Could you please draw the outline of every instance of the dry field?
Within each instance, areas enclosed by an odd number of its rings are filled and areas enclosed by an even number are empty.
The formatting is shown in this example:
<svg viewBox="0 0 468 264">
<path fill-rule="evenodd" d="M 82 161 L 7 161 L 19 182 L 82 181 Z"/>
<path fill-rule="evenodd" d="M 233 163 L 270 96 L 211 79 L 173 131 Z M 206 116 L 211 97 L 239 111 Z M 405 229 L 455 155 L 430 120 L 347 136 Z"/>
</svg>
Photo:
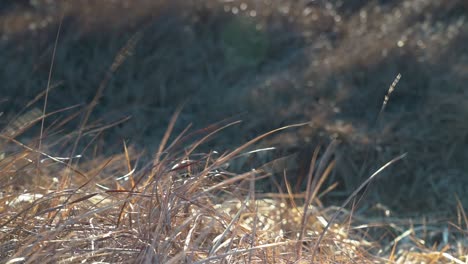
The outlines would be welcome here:
<svg viewBox="0 0 468 264">
<path fill-rule="evenodd" d="M 0 161 L 0 263 L 400 263 L 468 263 L 468 223 L 465 210 L 468 203 L 467 140 L 468 97 L 465 88 L 468 78 L 467 26 L 468 6 L 463 0 L 332 1 L 228 0 L 179 1 L 121 0 L 93 1 L 15 0 L 0 3 Z"/>
</svg>

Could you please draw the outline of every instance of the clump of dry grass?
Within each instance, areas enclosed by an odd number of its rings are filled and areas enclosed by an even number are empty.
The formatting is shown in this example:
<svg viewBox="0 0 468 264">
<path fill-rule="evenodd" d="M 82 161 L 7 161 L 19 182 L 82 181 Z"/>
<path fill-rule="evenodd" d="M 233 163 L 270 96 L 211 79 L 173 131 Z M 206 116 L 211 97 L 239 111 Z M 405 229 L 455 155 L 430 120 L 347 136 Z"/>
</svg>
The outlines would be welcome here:
<svg viewBox="0 0 468 264">
<path fill-rule="evenodd" d="M 254 181 L 267 176 L 265 172 L 254 170 L 238 175 L 233 175 L 223 169 L 225 163 L 239 155 L 249 146 L 265 136 L 261 136 L 229 153 L 219 154 L 214 153 L 196 154 L 195 149 L 216 130 L 202 139 L 183 147 L 178 144 L 193 135 L 180 135 L 170 146 L 164 139 L 152 163 L 141 168 L 136 167 L 132 152 L 124 145 L 124 153 L 103 159 L 77 163 L 67 162 L 3 134 L 4 146 L 13 144 L 17 151 L 8 153 L 0 162 L 0 170 L 3 187 L 0 212 L 2 216 L 1 227 L 1 258 L 10 263 L 42 263 L 99 261 L 104 262 L 185 263 L 251 262 L 286 263 L 293 261 L 310 262 L 314 244 L 327 225 L 327 213 L 320 207 L 303 205 L 292 194 L 274 198 L 272 194 L 257 197 Z M 348 232 L 350 227 L 332 224 L 316 252 L 316 260 L 323 262 L 357 260 L 361 263 L 370 259 L 365 250 L 370 244 L 362 240 L 353 239 Z"/>
<path fill-rule="evenodd" d="M 464 262 L 451 254 L 449 243 L 441 249 L 426 247 L 413 227 L 389 243 L 385 251 L 378 242 L 371 242 L 366 230 L 372 227 L 371 221 L 358 216 L 356 222 L 352 221 L 353 211 L 342 210 L 344 206 L 337 208 L 323 206 L 318 199 L 322 186 L 333 167 L 331 156 L 318 158 L 318 150 L 313 157 L 306 193 L 293 194 L 288 184 L 285 193 L 256 193 L 255 182 L 270 175 L 258 168 L 241 174 L 233 174 L 225 169 L 225 164 L 243 154 L 247 148 L 265 137 L 290 126 L 264 134 L 230 152 L 224 153 L 196 153 L 197 148 L 219 130 L 236 123 L 208 128 L 203 137 L 190 143 L 190 139 L 200 132 L 183 133 L 169 142 L 174 119 L 151 162 L 145 166 L 138 166 L 138 155 L 124 144 L 122 154 L 86 160 L 81 156 L 82 162 L 61 159 L 45 151 L 36 149 L 37 143 L 24 144 L 4 133 L 2 149 L 8 150 L 0 161 L 0 177 L 2 184 L 2 196 L 0 202 L 0 258 L 7 263 L 63 263 L 94 262 L 117 263 L 308 263 L 424 263 Z M 467 219 L 460 205 L 460 224 Z M 460 255 L 466 254 L 463 244 L 458 249 Z M 410 249 L 411 239 L 416 247 Z M 360 222 L 365 224 L 356 226 Z"/>
</svg>

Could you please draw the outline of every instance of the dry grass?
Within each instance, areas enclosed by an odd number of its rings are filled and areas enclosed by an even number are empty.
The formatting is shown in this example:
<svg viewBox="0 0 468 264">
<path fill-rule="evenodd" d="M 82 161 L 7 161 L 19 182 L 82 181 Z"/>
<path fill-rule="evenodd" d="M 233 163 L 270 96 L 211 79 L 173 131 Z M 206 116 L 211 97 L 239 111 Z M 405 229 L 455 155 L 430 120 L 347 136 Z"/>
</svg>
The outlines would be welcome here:
<svg viewBox="0 0 468 264">
<path fill-rule="evenodd" d="M 139 1 L 130 5 L 126 0 L 112 1 L 56 1 L 7 2 L 0 4 L 2 64 L 9 65 L 0 71 L 2 85 L 0 159 L 1 206 L 0 211 L 0 259 L 13 263 L 34 262 L 96 262 L 199 263 L 210 262 L 325 263 L 463 263 L 467 262 L 465 206 L 467 202 L 465 168 L 466 115 L 464 85 L 466 81 L 466 3 L 462 1 L 440 2 L 429 1 L 296 1 Z M 370 174 L 405 151 L 410 155 L 387 170 L 372 185 L 362 184 Z M 404 76 L 383 111 L 379 112 L 388 84 L 400 72 Z M 256 137 L 260 132 L 307 119 L 307 124 Z M 325 206 L 348 199 L 341 208 Z M 179 122 L 166 118 L 176 111 Z M 184 126 L 195 121 L 193 132 Z M 238 125 L 239 112 L 246 122 Z M 182 112 L 175 108 L 184 104 Z M 151 154 L 141 152 L 142 146 Z"/>
<path fill-rule="evenodd" d="M 326 213 L 316 206 L 298 205 L 292 194 L 281 199 L 256 198 L 255 180 L 266 176 L 264 171 L 256 170 L 239 175 L 234 175 L 222 169 L 226 163 L 240 154 L 250 145 L 277 130 L 259 137 L 229 153 L 221 154 L 197 154 L 192 151 L 203 142 L 199 141 L 180 147 L 178 140 L 166 147 L 164 140 L 150 165 L 137 168 L 131 152 L 124 146 L 124 153 L 100 161 L 96 159 L 73 165 L 20 142 L 4 134 L 5 145 L 16 144 L 17 151 L 1 159 L 1 176 L 3 187 L 1 214 L 1 257 L 9 263 L 48 263 L 93 261 L 103 262 L 186 263 L 251 262 L 288 263 L 292 261 L 311 262 L 311 249 L 318 236 L 327 226 Z M 323 263 L 335 261 L 346 262 L 352 258 L 366 263 L 369 257 L 360 245 L 370 246 L 361 239 L 357 241 L 350 238 L 348 228 L 338 225 L 331 225 L 316 253 L 316 259 Z M 26 127 L 39 120 L 28 118 L 33 114 L 27 114 L 22 125 Z M 308 195 L 312 201 L 316 193 L 314 188 Z M 189 134 L 178 137 L 182 141 L 193 136 Z M 330 172 L 330 166 L 323 176 Z"/>
<path fill-rule="evenodd" d="M 324 207 L 319 198 L 332 187 L 322 186 L 334 167 L 332 156 L 325 154 L 333 149 L 332 144 L 319 161 L 317 151 L 313 158 L 305 192 L 293 194 L 289 185 L 278 193 L 259 193 L 255 186 L 257 180 L 272 176 L 260 168 L 238 175 L 225 170 L 227 163 L 245 154 L 246 150 L 266 137 L 283 130 L 297 129 L 305 124 L 285 127 L 266 133 L 227 153 L 200 153 L 196 150 L 204 141 L 235 123 L 207 128 L 202 139 L 190 142 L 198 132 L 181 134 L 172 142 L 163 140 L 151 163 L 141 166 L 138 162 L 138 155 L 124 144 L 122 154 L 89 159 L 80 156 L 69 160 L 57 157 L 47 151 L 36 149 L 37 141 L 26 145 L 6 134 L 2 134 L 4 154 L 0 162 L 0 179 L 2 185 L 0 235 L 0 257 L 7 263 L 81 263 L 85 262 L 116 263 L 466 263 L 465 227 L 467 220 L 463 207 L 459 203 L 459 223 L 444 226 L 432 221 L 420 223 L 406 223 L 390 217 L 371 219 L 357 213 L 352 205 L 350 210 L 345 209 L 348 203 L 355 200 L 358 188 L 341 207 Z M 16 131 L 20 131 L 42 120 L 29 111 L 18 119 Z M 176 116 L 172 120 L 165 139 L 172 131 Z M 373 180 L 378 172 L 367 180 Z"/>
</svg>

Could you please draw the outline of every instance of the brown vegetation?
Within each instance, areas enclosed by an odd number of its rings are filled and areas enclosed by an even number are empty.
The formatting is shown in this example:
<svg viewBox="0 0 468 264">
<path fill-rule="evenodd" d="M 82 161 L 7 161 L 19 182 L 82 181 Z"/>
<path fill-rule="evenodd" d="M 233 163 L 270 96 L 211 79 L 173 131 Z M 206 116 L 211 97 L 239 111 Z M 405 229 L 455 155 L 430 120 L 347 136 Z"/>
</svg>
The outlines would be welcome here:
<svg viewBox="0 0 468 264">
<path fill-rule="evenodd" d="M 466 263 L 466 215 L 468 182 L 465 173 L 466 109 L 466 22 L 467 6 L 464 1 L 162 1 L 38 1 L 8 1 L 0 4 L 1 41 L 1 79 L 0 200 L 0 258 L 8 263 L 105 262 L 188 263 L 251 262 L 286 263 L 389 262 Z M 408 155 L 384 171 L 369 185 L 361 185 L 371 174 L 406 151 Z M 399 72 L 403 75 L 382 112 L 382 102 L 390 84 Z M 254 138 L 262 132 L 299 122 L 307 123 L 265 135 Z M 347 199 L 351 203 L 341 207 L 329 206 Z M 175 112 L 178 120 L 167 118 Z"/>
</svg>

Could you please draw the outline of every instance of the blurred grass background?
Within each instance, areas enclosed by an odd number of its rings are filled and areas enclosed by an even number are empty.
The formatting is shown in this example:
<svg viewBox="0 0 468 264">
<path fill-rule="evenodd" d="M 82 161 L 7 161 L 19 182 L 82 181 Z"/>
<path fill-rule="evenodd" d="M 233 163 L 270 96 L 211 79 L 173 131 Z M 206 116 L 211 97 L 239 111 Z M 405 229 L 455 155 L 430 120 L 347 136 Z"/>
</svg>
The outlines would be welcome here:
<svg viewBox="0 0 468 264">
<path fill-rule="evenodd" d="M 91 101 L 119 49 L 139 31 L 141 36 L 131 55 L 113 75 L 94 112 L 82 147 L 95 139 L 99 149 L 96 153 L 109 154 L 121 149 L 121 140 L 127 140 L 138 149 L 154 150 L 160 142 L 171 116 L 180 105 L 185 104 L 176 127 L 178 133 L 190 123 L 196 128 L 203 128 L 221 120 L 243 120 L 242 124 L 223 131 L 205 147 L 220 151 L 232 148 L 259 134 L 280 126 L 300 122 L 311 122 L 309 126 L 277 135 L 261 144 L 278 147 L 269 158 L 295 154 L 287 176 L 293 185 L 305 174 L 314 149 L 318 146 L 326 147 L 334 137 L 341 141 L 333 156 L 337 162 L 329 183 L 339 182 L 338 189 L 327 196 L 334 201 L 344 199 L 374 170 L 400 153 L 408 152 L 408 157 L 371 185 L 360 207 L 369 212 L 380 202 L 400 215 L 454 214 L 457 195 L 464 205 L 468 204 L 467 146 L 468 140 L 468 110 L 466 86 L 468 75 L 467 23 L 468 5 L 463 0 L 441 1 L 422 0 L 372 1 L 306 1 L 254 0 L 236 1 L 151 1 L 147 0 L 69 1 L 32 0 L 28 1 L 3 1 L 0 5 L 0 92 L 0 125 L 6 129 L 29 102 L 45 91 L 55 37 L 62 17 L 63 21 L 55 60 L 48 106 L 50 112 L 74 105 L 79 107 L 53 115 L 47 119 L 47 136 L 56 153 L 69 154 L 70 142 L 57 140 L 63 127 L 56 125 L 72 116 L 68 129 L 76 129 L 83 114 L 79 111 Z M 388 87 L 399 72 L 403 75 L 381 119 L 375 122 Z M 131 119 L 99 134 L 97 140 L 93 128 L 127 118 Z M 28 109 L 42 109 L 43 99 L 29 105 Z M 23 135 L 23 141 L 37 134 L 37 127 Z"/>
</svg>

